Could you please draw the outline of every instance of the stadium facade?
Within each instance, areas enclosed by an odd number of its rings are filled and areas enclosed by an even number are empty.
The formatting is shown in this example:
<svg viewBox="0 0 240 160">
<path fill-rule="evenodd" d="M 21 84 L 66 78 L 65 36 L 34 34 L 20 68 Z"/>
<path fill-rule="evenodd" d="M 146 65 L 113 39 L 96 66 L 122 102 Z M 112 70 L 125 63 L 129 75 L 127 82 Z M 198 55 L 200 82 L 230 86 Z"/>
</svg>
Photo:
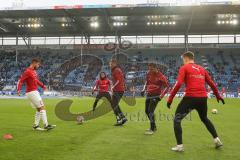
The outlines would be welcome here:
<svg viewBox="0 0 240 160">
<path fill-rule="evenodd" d="M 181 61 L 178 56 L 187 49 L 196 52 L 197 62 L 208 68 L 214 78 L 217 82 L 220 90 L 224 88 L 227 92 L 228 96 L 237 97 L 240 85 L 240 70 L 239 66 L 240 58 L 238 52 L 240 45 L 239 5 L 209 5 L 202 7 L 201 5 L 193 6 L 145 6 L 131 7 L 127 6 L 117 7 L 95 7 L 90 8 L 84 7 L 72 9 L 61 7 L 53 9 L 29 10 L 8 10 L 0 11 L 0 33 L 1 59 L 0 68 L 1 80 L 5 85 L 2 94 L 9 93 L 14 93 L 16 82 L 22 70 L 27 66 L 30 59 L 37 56 L 45 61 L 43 67 L 39 73 L 45 83 L 51 85 L 58 81 L 63 85 L 59 90 L 73 90 L 77 86 L 81 86 L 79 90 L 88 90 L 93 84 L 96 79 L 98 70 L 105 70 L 109 75 L 108 61 L 114 55 L 119 55 L 127 60 L 123 64 L 126 75 L 129 79 L 129 92 L 134 85 L 137 88 L 141 88 L 146 68 L 140 64 L 145 64 L 149 59 L 153 59 L 159 63 L 164 69 L 166 75 L 172 85 L 174 84 L 178 68 L 180 67 Z M 74 62 L 77 57 L 79 61 L 74 66 L 70 65 L 67 66 L 66 74 L 59 73 L 58 69 L 67 64 L 67 61 Z M 97 56 L 103 63 L 97 61 L 89 55 Z M 55 72 L 58 73 L 54 78 L 50 76 Z"/>
</svg>

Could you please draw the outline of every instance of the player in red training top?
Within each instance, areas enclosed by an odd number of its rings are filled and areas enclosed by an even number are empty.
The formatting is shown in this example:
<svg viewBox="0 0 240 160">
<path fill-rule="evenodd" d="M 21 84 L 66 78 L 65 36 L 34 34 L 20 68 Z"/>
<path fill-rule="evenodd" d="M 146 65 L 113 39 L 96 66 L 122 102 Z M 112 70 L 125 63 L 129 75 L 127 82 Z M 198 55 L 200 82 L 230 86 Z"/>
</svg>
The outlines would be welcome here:
<svg viewBox="0 0 240 160">
<path fill-rule="evenodd" d="M 183 62 L 184 64 L 179 70 L 177 81 L 171 92 L 167 102 L 168 109 L 170 107 L 174 97 L 180 88 L 183 83 L 185 83 L 185 94 L 183 98 L 179 104 L 175 113 L 174 122 L 174 129 L 175 135 L 177 142 L 177 146 L 172 148 L 173 151 L 184 151 L 182 140 L 182 134 L 181 121 L 191 110 L 196 109 L 202 122 L 203 122 L 208 130 L 211 134 L 214 139 L 215 146 L 218 148 L 222 146 L 222 144 L 218 136 L 214 126 L 207 116 L 207 92 L 205 86 L 205 82 L 212 88 L 213 92 L 216 97 L 218 102 L 221 101 L 224 105 L 225 103 L 222 97 L 221 97 L 215 84 L 206 70 L 201 66 L 194 63 L 194 53 L 188 51 L 182 55 Z"/>
<path fill-rule="evenodd" d="M 113 85 L 111 91 L 112 89 L 112 108 L 117 119 L 117 124 L 116 122 L 115 126 L 120 126 L 127 122 L 127 119 L 123 113 L 120 108 L 119 103 L 124 93 L 125 89 L 125 80 L 124 75 L 120 67 L 118 66 L 117 61 L 116 59 L 111 59 L 110 63 L 109 63 L 111 70 L 112 81 Z"/>
<path fill-rule="evenodd" d="M 222 89 L 222 97 L 226 98 L 226 90 L 224 86 Z"/>
<path fill-rule="evenodd" d="M 146 132 L 145 134 L 147 134 L 151 135 L 157 130 L 155 122 L 155 119 L 154 112 L 156 108 L 158 103 L 164 96 L 168 91 L 169 87 L 168 81 L 158 68 L 156 63 L 149 63 L 148 66 L 148 71 L 146 77 L 146 82 L 142 91 L 141 93 L 143 97 L 145 92 L 147 93 L 147 95 L 145 105 L 145 112 L 148 117 L 150 121 L 150 127 Z"/>
<path fill-rule="evenodd" d="M 101 72 L 100 75 L 100 77 L 96 82 L 95 86 L 94 86 L 92 94 L 96 91 L 98 91 L 98 93 L 95 100 L 93 107 L 93 111 L 95 111 L 95 109 L 99 100 L 103 97 L 105 97 L 110 103 L 111 105 L 111 95 L 109 93 L 111 85 L 110 81 L 107 77 L 106 73 L 105 72 Z"/>
<path fill-rule="evenodd" d="M 238 87 L 238 98 L 240 98 L 240 87 Z"/>
<path fill-rule="evenodd" d="M 49 130 L 55 128 L 55 125 L 49 125 L 47 119 L 46 111 L 41 97 L 39 92 L 38 91 L 38 86 L 42 87 L 46 92 L 47 89 L 43 83 L 39 81 L 36 71 L 40 66 L 40 60 L 36 59 L 33 59 L 31 64 L 24 72 L 21 76 L 18 82 L 17 87 L 17 94 L 20 95 L 22 85 L 25 83 L 26 83 L 26 95 L 32 106 L 37 109 L 35 116 L 35 120 L 33 128 L 36 130 Z M 44 129 L 40 128 L 39 125 L 41 118 L 42 120 L 44 125 Z"/>
</svg>

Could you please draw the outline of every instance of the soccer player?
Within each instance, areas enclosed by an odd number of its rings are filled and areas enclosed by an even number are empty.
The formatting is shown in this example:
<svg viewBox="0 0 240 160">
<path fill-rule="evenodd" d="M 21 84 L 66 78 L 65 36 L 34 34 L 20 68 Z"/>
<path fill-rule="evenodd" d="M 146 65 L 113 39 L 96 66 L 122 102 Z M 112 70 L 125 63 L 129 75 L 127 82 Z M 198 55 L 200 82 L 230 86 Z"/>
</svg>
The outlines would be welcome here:
<svg viewBox="0 0 240 160">
<path fill-rule="evenodd" d="M 207 116 L 207 94 L 205 86 L 205 82 L 211 87 L 216 98 L 218 102 L 221 101 L 224 105 L 225 103 L 222 97 L 221 97 L 215 84 L 206 70 L 201 66 L 194 63 L 194 53 L 188 51 L 182 55 L 184 65 L 179 69 L 178 77 L 176 83 L 171 92 L 167 102 L 167 107 L 170 108 L 174 97 L 180 88 L 183 83 L 185 83 L 185 94 L 183 98 L 179 104 L 175 113 L 174 122 L 174 129 L 175 135 L 177 142 L 177 146 L 172 148 L 172 151 L 178 151 L 180 152 L 184 150 L 182 139 L 182 133 L 181 122 L 184 117 L 193 109 L 197 110 L 199 117 L 213 137 L 216 149 L 222 146 L 222 143 L 219 138 L 214 126 Z"/>
<path fill-rule="evenodd" d="M 35 121 L 33 127 L 33 129 L 38 130 L 49 130 L 55 128 L 55 125 L 52 125 L 48 124 L 46 112 L 42 99 L 39 92 L 38 91 L 38 85 L 46 91 L 47 89 L 45 85 L 41 82 L 39 80 L 36 71 L 40 66 L 40 60 L 36 59 L 32 59 L 32 61 L 30 65 L 24 72 L 21 76 L 18 82 L 17 87 L 17 94 L 20 95 L 22 85 L 25 83 L 26 83 L 26 95 L 31 104 L 35 109 L 36 107 Z M 42 120 L 44 125 L 44 129 L 40 128 L 39 125 L 41 118 Z"/>
<path fill-rule="evenodd" d="M 116 122 L 115 126 L 120 126 L 126 123 L 127 122 L 127 118 L 125 116 L 122 112 L 120 108 L 119 103 L 124 93 L 125 89 L 125 80 L 124 75 L 120 67 L 118 66 L 117 61 L 116 59 L 111 59 L 109 63 L 111 70 L 112 81 L 113 85 L 111 89 L 112 91 L 112 108 L 117 119 L 117 124 Z"/>
<path fill-rule="evenodd" d="M 96 97 L 95 101 L 93 105 L 93 111 L 95 111 L 95 109 L 99 100 L 103 97 L 105 97 L 110 103 L 111 105 L 111 95 L 109 93 L 109 88 L 111 85 L 110 81 L 107 77 L 105 72 L 101 72 L 100 75 L 100 77 L 96 82 L 95 86 L 94 86 L 92 94 L 96 91 L 98 91 L 98 93 Z"/>
<path fill-rule="evenodd" d="M 238 98 L 240 98 L 240 87 L 238 87 Z"/>
<path fill-rule="evenodd" d="M 145 103 L 145 112 L 148 117 L 150 121 L 150 127 L 146 132 L 145 134 L 150 135 L 151 135 L 157 130 L 155 122 L 155 119 L 154 112 L 158 104 L 167 92 L 168 92 L 169 86 L 167 79 L 165 77 L 157 67 L 157 64 L 153 63 L 149 63 L 148 66 L 148 71 L 146 77 L 146 82 L 143 89 L 141 93 L 143 97 L 145 92 L 147 93 L 147 95 Z"/>
<path fill-rule="evenodd" d="M 222 95 L 225 99 L 226 97 L 226 90 L 224 86 L 222 89 Z"/>
<path fill-rule="evenodd" d="M 211 95 L 212 95 L 212 91 L 210 86 L 207 86 L 207 96 L 208 98 L 212 98 Z"/>
</svg>

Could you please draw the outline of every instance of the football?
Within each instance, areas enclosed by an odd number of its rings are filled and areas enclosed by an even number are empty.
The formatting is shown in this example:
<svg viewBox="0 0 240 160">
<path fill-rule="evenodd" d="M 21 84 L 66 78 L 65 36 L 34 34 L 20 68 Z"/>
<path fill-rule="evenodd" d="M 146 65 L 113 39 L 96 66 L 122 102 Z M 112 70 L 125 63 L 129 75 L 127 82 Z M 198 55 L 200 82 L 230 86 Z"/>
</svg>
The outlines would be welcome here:
<svg viewBox="0 0 240 160">
<path fill-rule="evenodd" d="M 212 114 L 217 114 L 218 112 L 218 110 L 216 109 L 212 109 L 211 113 L 212 111 Z"/>
<path fill-rule="evenodd" d="M 82 116 L 77 116 L 77 124 L 80 124 L 78 125 L 83 124 L 84 120 L 84 117 Z"/>
</svg>

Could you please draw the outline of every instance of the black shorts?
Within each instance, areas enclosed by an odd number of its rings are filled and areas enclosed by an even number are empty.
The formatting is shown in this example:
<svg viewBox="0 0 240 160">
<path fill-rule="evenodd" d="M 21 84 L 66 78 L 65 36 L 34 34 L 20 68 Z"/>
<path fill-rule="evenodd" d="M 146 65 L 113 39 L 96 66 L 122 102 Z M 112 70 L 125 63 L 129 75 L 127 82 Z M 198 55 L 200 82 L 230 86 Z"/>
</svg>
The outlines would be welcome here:
<svg viewBox="0 0 240 160">
<path fill-rule="evenodd" d="M 208 111 L 207 102 L 207 97 L 183 97 L 183 98 L 179 104 L 176 110 L 175 114 L 175 118 L 179 120 L 183 119 L 186 115 L 194 109 L 198 112 L 200 118 L 202 119 L 206 117 L 207 117 L 207 109 Z"/>
<path fill-rule="evenodd" d="M 111 102 L 111 94 L 110 96 L 109 92 L 99 92 L 96 97 L 97 100 L 99 100 L 104 97 L 110 102 Z"/>
<path fill-rule="evenodd" d="M 216 130 L 214 126 L 210 120 L 208 119 L 207 114 L 208 107 L 207 106 L 207 97 L 184 97 L 179 104 L 176 110 L 175 116 L 174 119 L 174 129 L 177 142 L 177 144 L 182 144 L 182 133 L 181 122 L 184 117 L 194 109 L 197 111 L 199 116 L 201 120 L 205 125 L 208 130 L 211 134 L 213 138 L 219 137 L 218 136 Z"/>
</svg>

